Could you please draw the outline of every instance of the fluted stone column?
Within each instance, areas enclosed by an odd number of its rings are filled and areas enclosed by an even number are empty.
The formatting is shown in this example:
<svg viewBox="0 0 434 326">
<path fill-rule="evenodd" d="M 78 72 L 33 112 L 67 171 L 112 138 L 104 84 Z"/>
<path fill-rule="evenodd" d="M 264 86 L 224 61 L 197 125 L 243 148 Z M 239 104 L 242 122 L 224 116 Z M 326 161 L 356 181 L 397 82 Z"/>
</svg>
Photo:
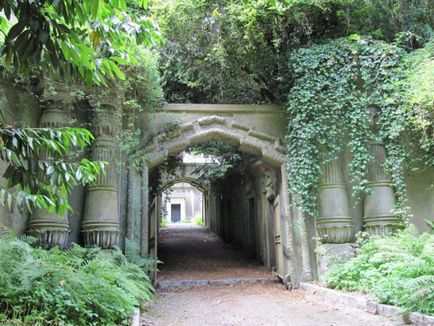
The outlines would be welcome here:
<svg viewBox="0 0 434 326">
<path fill-rule="evenodd" d="M 364 199 L 364 228 L 367 233 L 374 235 L 384 235 L 392 233 L 399 227 L 397 217 L 393 214 L 393 210 L 395 203 L 395 196 L 392 184 L 389 177 L 384 170 L 384 164 L 386 156 L 384 145 L 380 142 L 376 142 L 370 144 L 370 151 L 373 158 L 368 167 L 368 173 L 369 185 L 373 192 Z"/>
<path fill-rule="evenodd" d="M 97 246 L 107 250 L 114 246 L 118 245 L 120 232 L 118 205 L 118 185 L 116 169 L 116 148 L 115 135 L 118 131 L 117 128 L 115 107 L 107 103 L 103 103 L 101 106 L 93 111 L 93 132 L 95 139 L 91 149 L 91 153 L 92 160 L 106 161 L 108 164 L 105 169 L 105 173 L 100 175 L 94 183 L 88 187 L 86 193 L 85 210 L 82 225 L 82 231 L 84 235 L 84 242 L 86 246 Z"/>
<path fill-rule="evenodd" d="M 353 237 L 352 226 L 352 219 L 350 215 L 348 196 L 344 179 L 341 160 L 337 158 L 332 161 L 323 165 L 323 171 L 322 178 L 319 190 L 319 216 L 317 220 L 317 230 L 319 235 L 324 243 L 332 243 L 334 244 L 351 242 Z"/>
<path fill-rule="evenodd" d="M 45 247 L 50 247 L 57 246 L 62 247 L 66 245 L 69 232 L 69 224 L 67 212 L 60 216 L 55 213 L 49 213 L 42 209 L 36 208 L 28 223 L 27 229 L 27 233 L 36 237 L 40 240 L 41 245 Z M 66 109 L 67 104 L 59 101 L 48 101 L 41 117 L 40 126 L 42 128 L 61 128 L 66 127 L 68 117 Z M 48 151 L 44 151 L 41 155 L 40 160 L 44 161 L 48 161 L 52 159 Z M 39 178 L 46 178 L 47 176 L 41 174 Z"/>
</svg>

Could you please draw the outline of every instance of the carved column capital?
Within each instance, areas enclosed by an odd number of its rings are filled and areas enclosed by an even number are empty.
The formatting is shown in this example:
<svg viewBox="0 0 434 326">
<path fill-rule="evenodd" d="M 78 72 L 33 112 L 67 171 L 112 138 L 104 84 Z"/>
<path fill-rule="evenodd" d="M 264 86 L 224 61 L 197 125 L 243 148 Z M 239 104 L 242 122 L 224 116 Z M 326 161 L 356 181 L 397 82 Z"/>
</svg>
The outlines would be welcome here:
<svg viewBox="0 0 434 326">
<path fill-rule="evenodd" d="M 81 87 L 78 85 L 72 85 L 63 81 L 62 82 L 51 79 L 45 76 L 42 81 L 42 91 L 41 98 L 43 102 L 53 102 L 67 104 L 75 102 L 75 97 L 71 91 L 72 89 L 75 90 L 79 89 Z"/>
</svg>

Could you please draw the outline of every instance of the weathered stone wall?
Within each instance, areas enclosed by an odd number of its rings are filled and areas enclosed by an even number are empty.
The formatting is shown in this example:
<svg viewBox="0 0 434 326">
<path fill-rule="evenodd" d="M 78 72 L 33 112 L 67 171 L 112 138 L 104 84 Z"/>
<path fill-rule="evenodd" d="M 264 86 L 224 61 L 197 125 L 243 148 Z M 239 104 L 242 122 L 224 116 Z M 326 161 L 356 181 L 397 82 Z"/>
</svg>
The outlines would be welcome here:
<svg viewBox="0 0 434 326">
<path fill-rule="evenodd" d="M 411 207 L 413 216 L 410 218 L 410 222 L 414 224 L 420 231 L 429 231 L 428 225 L 426 224 L 425 219 L 430 220 L 434 220 L 434 170 L 429 170 L 427 169 L 420 172 L 411 174 L 406 173 L 406 181 L 408 192 L 408 205 Z"/>
<path fill-rule="evenodd" d="M 222 183 L 209 186 L 196 184 L 205 189 L 205 223 L 212 230 L 237 247 L 261 259 L 268 268 L 278 267 L 278 274 L 285 279 L 290 275 L 299 279 L 318 278 L 314 237 L 322 236 L 332 246 L 338 243 L 352 243 L 356 231 L 367 230 L 372 233 L 386 232 L 394 228 L 395 220 L 390 211 L 394 202 L 393 187 L 381 168 L 384 157 L 384 149 L 380 143 L 371 143 L 374 159 L 369 169 L 369 181 L 374 190 L 373 194 L 357 202 L 351 196 L 348 166 L 350 155 L 346 153 L 324 167 L 319 202 L 320 218 L 315 221 L 296 207 L 297 195 L 288 193 L 287 186 L 283 140 L 286 132 L 287 120 L 284 110 L 278 106 L 170 104 L 151 113 L 140 113 L 137 125 L 142 131 L 140 155 L 150 155 L 148 164 L 137 170 L 132 169 L 117 147 L 117 136 L 121 126 L 115 115 L 122 105 L 118 95 L 99 94 L 104 111 L 95 112 L 95 102 L 77 103 L 69 97 L 67 88 L 63 93 L 44 94 L 40 99 L 3 81 L 0 85 L 0 106 L 7 123 L 12 125 L 36 127 L 40 125 L 43 111 L 47 113 L 47 100 L 55 112 L 68 115 L 62 122 L 68 125 L 69 121 L 88 122 L 97 114 L 97 119 L 93 124 L 96 141 L 89 153 L 90 157 L 111 161 L 108 174 L 99 178 L 97 183 L 86 189 L 78 187 L 71 192 L 70 199 L 73 210 L 62 223 L 69 228 L 68 241 L 88 245 L 98 245 L 107 248 L 117 245 L 124 247 L 126 237 L 141 244 L 141 253 L 157 253 L 152 239 L 156 236 L 161 196 L 155 200 L 149 193 L 149 176 L 168 155 L 174 155 L 192 144 L 214 139 L 236 146 L 241 150 L 256 156 L 259 160 L 252 165 L 248 176 L 233 176 Z M 409 202 L 414 216 L 410 220 L 421 230 L 428 230 L 424 219 L 434 219 L 434 170 L 424 170 L 416 174 L 406 176 Z M 26 210 L 18 208 L 12 213 L 0 207 L 0 222 L 20 234 L 27 230 L 29 215 Z M 41 214 L 44 223 L 52 226 L 58 222 L 54 217 Z M 1 172 L 5 170 L 4 162 L 0 167 Z M 33 223 L 37 230 L 39 224 Z"/>
<path fill-rule="evenodd" d="M 139 116 L 138 127 L 142 130 L 147 131 L 144 135 L 144 143 L 148 142 L 154 137 L 162 132 L 170 129 L 177 125 L 183 124 L 194 121 L 207 116 L 217 115 L 225 118 L 229 118 L 239 123 L 253 128 L 258 131 L 272 136 L 278 138 L 283 139 L 287 125 L 287 118 L 285 112 L 281 107 L 273 105 L 229 105 L 207 104 L 166 104 L 165 106 L 151 113 L 144 112 Z"/>
</svg>

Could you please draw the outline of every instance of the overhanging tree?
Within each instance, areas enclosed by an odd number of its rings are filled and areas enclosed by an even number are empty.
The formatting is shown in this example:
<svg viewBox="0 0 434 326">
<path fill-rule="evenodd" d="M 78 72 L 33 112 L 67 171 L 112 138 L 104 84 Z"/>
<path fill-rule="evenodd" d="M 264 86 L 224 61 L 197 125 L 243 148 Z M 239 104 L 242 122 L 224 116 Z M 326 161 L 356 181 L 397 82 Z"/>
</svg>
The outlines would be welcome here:
<svg viewBox="0 0 434 326">
<path fill-rule="evenodd" d="M 70 79 L 90 85 L 100 85 L 107 86 L 109 80 L 125 78 L 122 67 L 136 62 L 134 54 L 129 52 L 136 45 L 141 44 L 146 46 L 161 41 L 156 24 L 145 15 L 146 0 L 131 1 L 119 0 L 112 1 L 98 0 L 26 0 L 20 1 L 0 0 L 0 56 L 3 61 L 2 68 L 25 76 L 35 72 L 39 76 L 47 73 L 55 78 Z M 93 137 L 88 130 L 81 128 L 16 128 L 6 125 L 2 118 L 0 132 L 0 158 L 7 162 L 8 167 L 4 176 L 5 181 L 0 187 L 0 205 L 6 205 L 10 208 L 25 203 L 30 210 L 35 207 L 62 214 L 69 206 L 67 196 L 73 185 L 91 183 L 103 170 L 104 162 L 92 162 L 86 159 L 72 164 L 66 160 L 66 155 L 73 150 L 83 150 L 91 144 Z"/>
</svg>

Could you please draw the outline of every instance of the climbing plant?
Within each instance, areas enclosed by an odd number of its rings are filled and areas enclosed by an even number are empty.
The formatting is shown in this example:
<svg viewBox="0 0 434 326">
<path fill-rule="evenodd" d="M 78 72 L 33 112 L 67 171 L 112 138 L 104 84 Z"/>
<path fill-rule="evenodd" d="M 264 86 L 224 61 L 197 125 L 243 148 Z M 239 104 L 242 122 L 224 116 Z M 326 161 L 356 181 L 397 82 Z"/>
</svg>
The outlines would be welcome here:
<svg viewBox="0 0 434 326">
<path fill-rule="evenodd" d="M 138 120 L 141 112 L 150 112 L 162 105 L 164 101 L 164 96 L 160 81 L 160 77 L 157 60 L 157 55 L 152 51 L 140 45 L 130 52 L 134 51 L 137 62 L 126 67 L 125 70 L 126 79 L 123 84 L 125 92 L 125 98 L 121 114 L 124 121 L 124 127 L 117 136 L 121 151 L 128 159 L 130 166 L 134 168 L 140 168 L 146 159 L 139 151 L 141 144 L 141 129 L 137 127 Z"/>
<path fill-rule="evenodd" d="M 232 146 L 227 144 L 216 141 L 208 141 L 203 143 L 191 146 L 186 150 L 195 155 L 201 155 L 208 159 L 211 162 L 200 165 L 192 172 L 198 175 L 200 180 L 205 180 L 209 182 L 214 182 L 222 179 L 229 174 L 237 172 L 243 174 L 248 167 L 252 159 L 251 155 L 241 152 Z"/>
<path fill-rule="evenodd" d="M 389 147 L 389 165 L 395 185 L 402 191 L 402 180 L 401 167 L 403 153 L 398 150 L 398 139 L 402 132 L 405 118 L 397 100 L 395 82 L 398 77 L 394 70 L 399 67 L 403 52 L 397 47 L 381 42 L 354 36 L 350 38 L 336 40 L 301 49 L 292 54 L 289 61 L 293 82 L 289 95 L 287 104 L 290 121 L 287 138 L 288 150 L 288 170 L 291 189 L 300 195 L 302 208 L 311 215 L 316 215 L 316 199 L 321 173 L 321 162 L 331 160 L 347 147 L 351 153 L 349 171 L 353 188 L 353 195 L 358 196 L 368 191 L 366 171 L 370 157 L 367 144 L 374 140 L 383 140 Z M 381 131 L 376 136 L 372 131 L 370 117 L 373 111 L 378 111 L 377 126 Z"/>
</svg>

